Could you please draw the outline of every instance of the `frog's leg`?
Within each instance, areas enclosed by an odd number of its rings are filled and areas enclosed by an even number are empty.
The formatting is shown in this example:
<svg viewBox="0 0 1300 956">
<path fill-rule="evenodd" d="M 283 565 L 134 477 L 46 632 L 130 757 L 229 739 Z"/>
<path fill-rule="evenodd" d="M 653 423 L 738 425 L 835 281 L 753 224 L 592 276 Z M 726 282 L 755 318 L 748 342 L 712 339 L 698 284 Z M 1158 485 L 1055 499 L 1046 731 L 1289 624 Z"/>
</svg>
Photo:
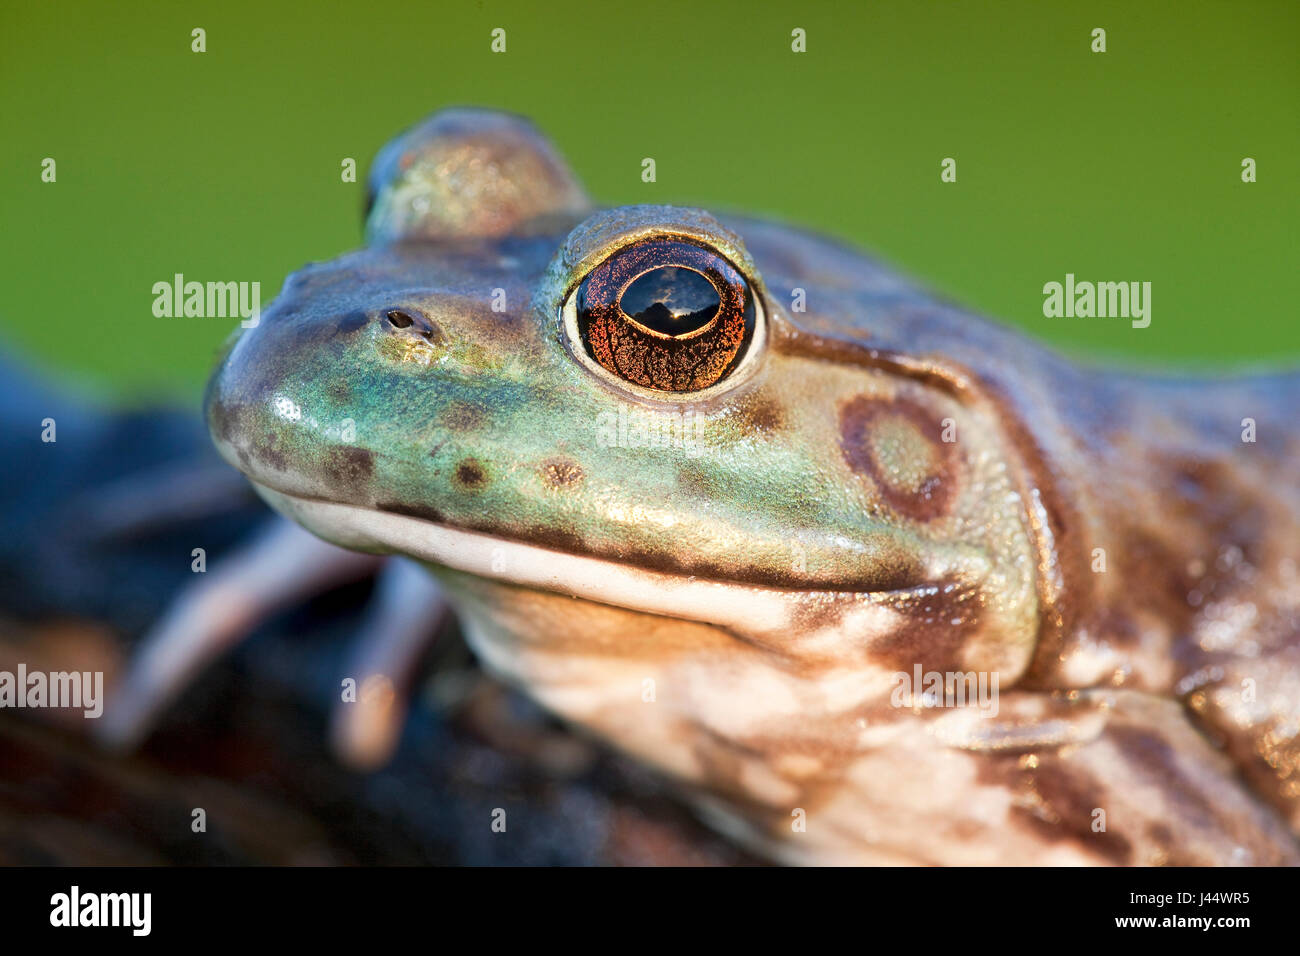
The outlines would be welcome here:
<svg viewBox="0 0 1300 956">
<path fill-rule="evenodd" d="M 355 553 L 325 542 L 287 520 L 277 518 L 246 547 L 218 563 L 181 593 L 165 616 L 143 640 L 126 675 L 115 690 L 96 729 L 101 741 L 125 749 L 139 743 L 158 716 L 206 665 L 247 637 L 266 616 L 334 586 L 372 574 L 380 566 L 382 558 Z"/>
<path fill-rule="evenodd" d="M 388 561 L 379 579 L 377 591 L 346 674 L 356 682 L 355 702 L 344 702 L 336 709 L 332 729 L 333 744 L 343 761 L 357 768 L 373 768 L 386 762 L 396 745 L 404 721 L 409 687 L 421 656 L 448 609 L 441 589 L 432 576 L 416 563 L 398 557 Z"/>
</svg>

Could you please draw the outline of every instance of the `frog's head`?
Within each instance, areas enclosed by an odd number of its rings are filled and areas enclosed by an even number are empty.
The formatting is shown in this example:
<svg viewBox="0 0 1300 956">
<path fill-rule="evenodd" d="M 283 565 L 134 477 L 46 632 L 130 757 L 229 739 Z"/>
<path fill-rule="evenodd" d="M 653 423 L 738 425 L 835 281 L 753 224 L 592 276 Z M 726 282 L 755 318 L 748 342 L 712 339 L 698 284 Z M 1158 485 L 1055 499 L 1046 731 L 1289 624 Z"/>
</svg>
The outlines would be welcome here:
<svg viewBox="0 0 1300 956">
<path fill-rule="evenodd" d="M 1009 446 L 994 417 L 944 380 L 933 359 L 912 359 L 817 330 L 839 311 L 846 329 L 899 302 L 902 286 L 843 248 L 782 227 L 740 220 L 723 223 L 701 210 L 650 205 L 595 210 L 557 153 L 526 122 L 500 114 L 461 110 L 439 114 L 382 150 L 372 172 L 366 249 L 295 272 L 266 314 L 231 345 L 208 389 L 207 416 L 218 447 L 276 507 L 331 541 L 359 549 L 410 555 L 435 565 L 622 607 L 722 625 L 788 650 L 802 640 L 810 654 L 830 654 L 828 633 L 896 666 L 1025 668 L 1037 629 L 1036 551 Z"/>
</svg>

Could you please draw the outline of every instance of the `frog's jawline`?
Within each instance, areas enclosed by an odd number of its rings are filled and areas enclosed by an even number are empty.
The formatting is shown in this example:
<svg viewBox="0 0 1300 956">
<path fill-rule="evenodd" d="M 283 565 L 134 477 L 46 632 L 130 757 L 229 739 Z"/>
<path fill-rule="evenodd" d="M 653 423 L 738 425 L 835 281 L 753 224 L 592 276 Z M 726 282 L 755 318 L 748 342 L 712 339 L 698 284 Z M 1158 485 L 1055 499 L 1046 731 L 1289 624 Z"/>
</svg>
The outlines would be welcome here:
<svg viewBox="0 0 1300 956">
<path fill-rule="evenodd" d="M 570 554 L 516 541 L 450 527 L 424 519 L 285 493 L 253 481 L 254 487 L 273 509 L 327 540 L 350 549 L 378 553 L 396 553 L 424 562 L 480 576 L 630 609 L 754 631 L 779 631 L 789 627 L 792 617 L 810 602 L 838 604 L 851 608 L 888 607 L 901 597 L 921 591 L 926 586 L 890 591 L 830 591 L 794 590 L 742 583 L 703 579 L 649 570 L 594 557 Z"/>
</svg>

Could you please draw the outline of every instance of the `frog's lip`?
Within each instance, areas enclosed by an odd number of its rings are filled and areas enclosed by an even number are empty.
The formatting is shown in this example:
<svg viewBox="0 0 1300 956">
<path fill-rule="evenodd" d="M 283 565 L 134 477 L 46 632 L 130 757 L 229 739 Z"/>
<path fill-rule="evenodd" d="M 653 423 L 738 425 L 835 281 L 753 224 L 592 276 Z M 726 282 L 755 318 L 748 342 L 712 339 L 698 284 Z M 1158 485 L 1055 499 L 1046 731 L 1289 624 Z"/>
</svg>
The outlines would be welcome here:
<svg viewBox="0 0 1300 956">
<path fill-rule="evenodd" d="M 374 553 L 394 553 L 459 571 L 635 610 L 732 627 L 740 631 L 786 633 L 809 604 L 841 604 L 844 610 L 887 608 L 901 597 L 923 592 L 930 584 L 887 591 L 802 590 L 710 579 L 648 569 L 593 556 L 574 554 L 480 532 L 461 529 L 422 518 L 283 492 L 253 480 L 254 487 L 273 509 L 318 535 L 345 548 Z"/>
</svg>

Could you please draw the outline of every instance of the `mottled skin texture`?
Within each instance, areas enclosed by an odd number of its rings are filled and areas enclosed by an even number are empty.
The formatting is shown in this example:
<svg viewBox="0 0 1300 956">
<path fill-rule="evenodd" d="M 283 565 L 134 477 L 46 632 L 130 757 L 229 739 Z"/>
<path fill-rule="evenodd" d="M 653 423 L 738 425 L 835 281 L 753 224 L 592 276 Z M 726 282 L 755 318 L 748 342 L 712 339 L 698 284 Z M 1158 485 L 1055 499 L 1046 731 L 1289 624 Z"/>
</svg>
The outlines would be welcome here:
<svg viewBox="0 0 1300 956">
<path fill-rule="evenodd" d="M 376 167 L 366 249 L 296 272 L 259 325 L 234 339 L 210 386 L 206 409 L 217 446 L 281 510 L 338 543 L 419 556 L 423 536 L 450 526 L 499 540 L 491 568 L 433 564 L 484 663 L 561 715 L 674 776 L 719 827 L 779 859 L 799 862 L 1295 864 L 1300 857 L 1300 569 L 1300 441 L 1289 418 L 1300 397 L 1296 378 L 1169 382 L 1080 368 L 1016 334 L 938 301 L 855 251 L 789 227 L 665 206 L 595 211 L 551 148 L 523 122 L 496 113 L 445 112 L 387 147 Z M 620 247 L 659 234 L 707 243 L 742 271 L 762 303 L 763 334 L 745 371 L 696 396 L 660 396 L 592 373 L 563 332 L 562 308 L 584 275 Z M 894 706 L 895 673 L 996 672 L 1001 690 L 996 717 L 968 707 Z M 600 428 L 623 410 L 691 411 L 701 420 L 698 447 L 608 447 Z M 591 559 L 567 582 L 523 579 L 516 543 Z M 364 540 L 301 502 L 356 505 L 383 530 Z M 601 586 L 603 566 L 651 585 L 651 598 Z M 714 582 L 715 604 L 677 601 L 679 583 Z M 1242 419 L 1255 419 L 1258 441 L 1242 443 Z M 793 289 L 806 290 L 806 311 L 791 310 Z M 402 329 L 385 318 L 396 309 L 414 319 Z"/>
</svg>

